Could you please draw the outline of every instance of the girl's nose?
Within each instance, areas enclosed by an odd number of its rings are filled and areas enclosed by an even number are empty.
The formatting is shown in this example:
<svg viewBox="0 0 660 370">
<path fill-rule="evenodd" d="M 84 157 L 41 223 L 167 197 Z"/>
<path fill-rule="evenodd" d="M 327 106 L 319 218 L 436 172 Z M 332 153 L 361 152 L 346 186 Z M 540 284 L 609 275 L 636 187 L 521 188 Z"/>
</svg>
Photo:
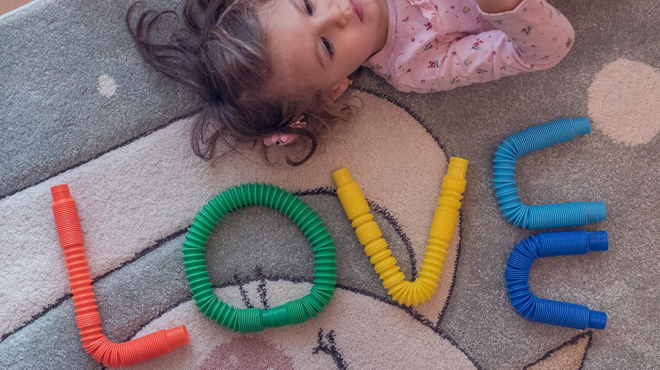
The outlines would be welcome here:
<svg viewBox="0 0 660 370">
<path fill-rule="evenodd" d="M 324 22 L 326 26 L 335 26 L 342 27 L 346 26 L 347 22 L 347 18 L 352 10 L 350 7 L 342 8 L 335 3 L 328 8 Z"/>
</svg>

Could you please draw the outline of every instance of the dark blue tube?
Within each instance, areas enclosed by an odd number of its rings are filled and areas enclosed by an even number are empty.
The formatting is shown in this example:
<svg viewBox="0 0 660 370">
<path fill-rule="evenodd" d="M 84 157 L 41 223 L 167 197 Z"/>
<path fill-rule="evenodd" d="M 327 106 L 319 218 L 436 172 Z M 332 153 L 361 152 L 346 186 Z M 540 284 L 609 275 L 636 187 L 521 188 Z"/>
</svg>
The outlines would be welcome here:
<svg viewBox="0 0 660 370">
<path fill-rule="evenodd" d="M 568 232 L 542 233 L 523 240 L 515 246 L 509 257 L 505 274 L 505 281 L 512 304 L 518 313 L 530 320 L 535 322 L 579 329 L 593 328 L 598 329 L 604 329 L 607 321 L 606 313 L 599 311 L 592 311 L 587 306 L 538 298 L 531 293 L 528 285 L 529 271 L 535 259 L 539 257 L 584 254 L 590 251 L 604 251 L 608 249 L 608 237 L 605 231 L 592 232 L 580 231 L 572 231 Z"/>
<path fill-rule="evenodd" d="M 576 136 L 587 135 L 590 131 L 590 123 L 587 117 L 574 119 L 567 118 L 549 122 L 526 129 L 510 136 L 501 143 L 495 153 L 494 164 L 493 185 L 503 217 L 516 226 L 528 229 L 539 229 L 559 227 L 581 226 L 590 223 L 604 220 L 606 215 L 605 205 L 601 202 L 581 202 L 541 205 L 527 205 L 521 202 L 516 185 L 515 176 L 516 162 L 522 156 L 537 150 L 572 140 Z"/>
</svg>

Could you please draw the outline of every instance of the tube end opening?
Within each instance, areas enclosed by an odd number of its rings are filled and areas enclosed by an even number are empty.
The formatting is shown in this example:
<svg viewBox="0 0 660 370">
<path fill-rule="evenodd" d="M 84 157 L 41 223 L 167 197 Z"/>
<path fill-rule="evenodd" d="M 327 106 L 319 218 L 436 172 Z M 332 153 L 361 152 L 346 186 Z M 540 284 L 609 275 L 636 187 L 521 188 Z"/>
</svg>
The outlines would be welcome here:
<svg viewBox="0 0 660 370">
<path fill-rule="evenodd" d="M 353 180 L 351 174 L 348 169 L 344 167 L 334 172 L 333 173 L 332 175 L 337 187 L 340 187 L 352 182 L 353 182 Z"/>
<path fill-rule="evenodd" d="M 589 319 L 588 328 L 591 328 L 595 329 L 602 330 L 606 327 L 607 319 L 607 315 L 605 312 L 597 311 L 590 311 L 589 314 Z"/>
<path fill-rule="evenodd" d="M 447 173 L 450 177 L 456 177 L 465 178 L 469 162 L 468 160 L 462 158 L 456 157 L 450 157 Z"/>
<path fill-rule="evenodd" d="M 69 189 L 67 184 L 60 184 L 62 185 L 58 185 L 51 187 L 51 192 L 54 203 L 55 202 L 70 198 L 71 198 Z"/>
<path fill-rule="evenodd" d="M 588 232 L 587 235 L 588 235 L 589 251 L 608 251 L 608 236 L 606 231 L 598 231 L 596 232 Z"/>
<path fill-rule="evenodd" d="M 582 136 L 590 133 L 591 129 L 591 125 L 589 120 L 588 117 L 580 117 L 570 120 L 573 124 L 574 129 L 576 137 L 577 136 Z"/>
<path fill-rule="evenodd" d="M 167 330 L 166 329 L 165 334 L 167 345 L 170 350 L 186 345 L 190 342 L 189 336 L 186 327 L 183 325 Z"/>
<path fill-rule="evenodd" d="M 587 223 L 591 223 L 605 220 L 606 216 L 606 208 L 604 202 L 587 202 L 584 203 L 586 210 L 587 219 Z"/>
</svg>

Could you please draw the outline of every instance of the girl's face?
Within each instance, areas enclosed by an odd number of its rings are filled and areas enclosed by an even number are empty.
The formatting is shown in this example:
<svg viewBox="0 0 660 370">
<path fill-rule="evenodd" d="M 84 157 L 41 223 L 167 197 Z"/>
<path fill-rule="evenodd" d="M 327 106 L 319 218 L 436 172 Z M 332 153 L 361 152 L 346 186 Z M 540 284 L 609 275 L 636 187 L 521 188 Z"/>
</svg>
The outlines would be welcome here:
<svg viewBox="0 0 660 370">
<path fill-rule="evenodd" d="M 387 0 L 273 0 L 265 4 L 260 11 L 260 16 L 267 30 L 274 72 L 271 88 L 277 91 L 288 90 L 287 93 L 324 90 L 331 92 L 345 85 L 348 76 L 357 69 L 371 56 L 384 46 L 387 34 L 388 16 Z"/>
</svg>

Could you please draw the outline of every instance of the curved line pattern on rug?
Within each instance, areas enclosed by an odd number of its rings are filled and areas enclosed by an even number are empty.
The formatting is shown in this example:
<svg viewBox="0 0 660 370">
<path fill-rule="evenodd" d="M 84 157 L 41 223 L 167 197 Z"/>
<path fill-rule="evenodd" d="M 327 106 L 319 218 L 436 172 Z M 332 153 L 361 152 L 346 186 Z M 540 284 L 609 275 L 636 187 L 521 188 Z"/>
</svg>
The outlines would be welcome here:
<svg viewBox="0 0 660 370">
<path fill-rule="evenodd" d="M 47 181 L 54 177 L 71 170 L 77 168 L 102 156 L 110 152 L 126 146 L 144 137 L 148 136 L 169 126 L 179 121 L 191 118 L 199 112 L 199 109 L 186 113 L 176 117 L 157 127 L 151 130 L 136 136 L 118 145 L 111 147 L 104 151 L 97 154 L 90 158 L 75 164 L 63 170 L 50 174 L 49 176 L 42 180 L 14 190 L 8 193 L 0 195 L 0 201 L 15 194 Z"/>
<path fill-rule="evenodd" d="M 525 366 L 522 370 L 538 370 L 571 369 L 582 369 L 588 351 L 592 343 L 593 335 L 593 331 L 587 331 L 572 338 L 555 348 L 547 352 L 537 360 Z"/>
</svg>

